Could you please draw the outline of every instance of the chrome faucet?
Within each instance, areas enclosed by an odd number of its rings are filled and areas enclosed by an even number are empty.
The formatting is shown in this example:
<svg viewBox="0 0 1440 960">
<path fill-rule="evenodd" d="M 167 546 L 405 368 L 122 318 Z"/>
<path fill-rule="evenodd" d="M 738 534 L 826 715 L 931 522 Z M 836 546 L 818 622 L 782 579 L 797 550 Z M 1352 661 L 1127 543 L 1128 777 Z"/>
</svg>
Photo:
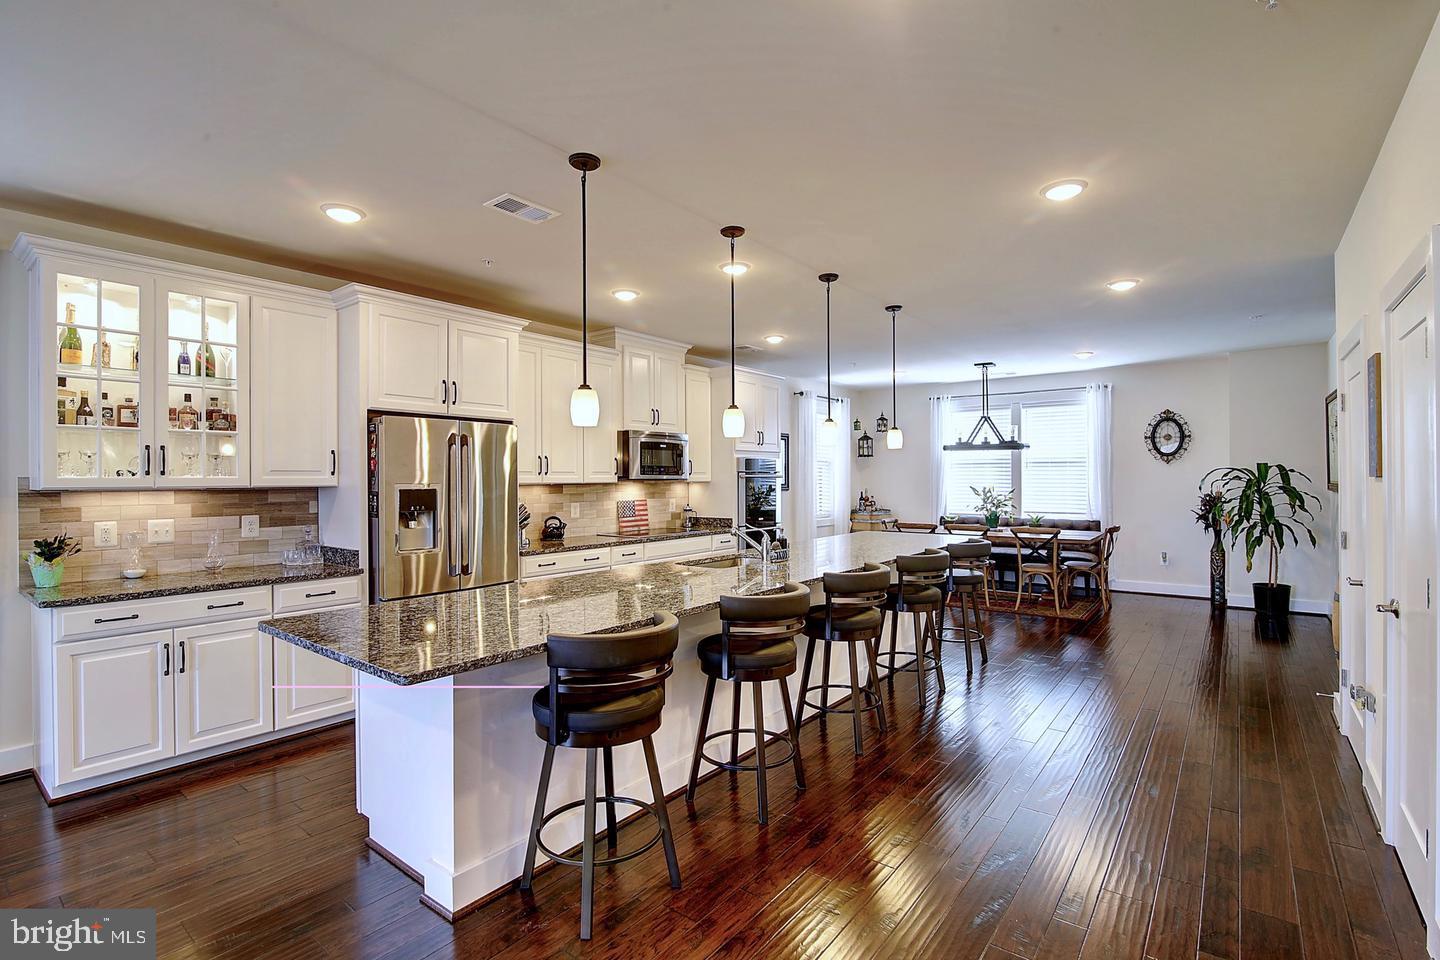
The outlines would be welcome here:
<svg viewBox="0 0 1440 960">
<path fill-rule="evenodd" d="M 738 542 L 736 553 L 743 556 L 745 545 L 755 550 L 764 565 L 768 567 L 772 562 L 772 546 L 774 542 L 764 528 L 741 527 L 733 524 L 729 532 L 736 537 Z M 773 529 L 777 538 L 783 534 L 781 528 L 777 527 Z"/>
</svg>

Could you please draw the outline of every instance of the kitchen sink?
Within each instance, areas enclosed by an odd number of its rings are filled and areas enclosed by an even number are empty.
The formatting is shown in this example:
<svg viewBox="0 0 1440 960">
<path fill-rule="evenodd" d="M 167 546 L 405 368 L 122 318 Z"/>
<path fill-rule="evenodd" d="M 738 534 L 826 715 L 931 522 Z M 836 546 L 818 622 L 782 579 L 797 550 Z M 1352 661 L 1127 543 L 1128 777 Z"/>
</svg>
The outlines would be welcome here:
<svg viewBox="0 0 1440 960">
<path fill-rule="evenodd" d="M 680 561 L 680 565 L 713 569 L 737 568 L 753 558 L 744 558 L 733 555 L 694 560 Z"/>
</svg>

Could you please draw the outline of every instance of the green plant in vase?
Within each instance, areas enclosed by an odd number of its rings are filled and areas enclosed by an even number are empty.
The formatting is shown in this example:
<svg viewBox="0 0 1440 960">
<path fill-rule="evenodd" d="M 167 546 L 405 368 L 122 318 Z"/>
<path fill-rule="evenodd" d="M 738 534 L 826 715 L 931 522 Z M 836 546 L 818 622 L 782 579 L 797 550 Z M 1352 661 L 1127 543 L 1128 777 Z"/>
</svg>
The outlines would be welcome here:
<svg viewBox="0 0 1440 960">
<path fill-rule="evenodd" d="M 39 588 L 52 588 L 60 585 L 63 578 L 65 559 L 81 552 L 80 542 L 64 533 L 52 537 L 32 541 L 33 549 L 27 558 L 35 585 Z"/>
<path fill-rule="evenodd" d="M 1224 529 L 1224 497 L 1217 489 L 1201 493 L 1193 515 L 1204 531 L 1213 537 L 1210 553 L 1210 597 L 1213 608 L 1222 609 L 1227 606 L 1226 585 L 1227 556 L 1223 539 Z"/>
<path fill-rule="evenodd" d="M 1002 516 L 1008 516 L 1015 508 L 1013 489 L 1002 494 L 990 486 L 979 488 L 972 486 L 971 491 L 977 498 L 975 509 L 984 519 L 986 526 L 993 528 L 999 527 Z"/>
<path fill-rule="evenodd" d="M 1277 464 L 1259 462 L 1253 468 L 1227 467 L 1214 469 L 1201 480 L 1201 490 L 1208 486 L 1223 499 L 1221 504 L 1211 509 L 1229 535 L 1232 548 L 1244 539 L 1247 571 L 1252 571 L 1255 553 L 1263 547 L 1268 551 L 1267 580 L 1252 584 L 1257 617 L 1273 622 L 1282 620 L 1289 615 L 1291 584 L 1279 583 L 1279 558 L 1288 540 L 1298 547 L 1302 532 L 1313 548 L 1318 542 L 1309 525 L 1315 518 L 1311 507 L 1320 508 L 1319 498 L 1296 485 L 1296 477 L 1312 483 L 1305 473 Z"/>
</svg>

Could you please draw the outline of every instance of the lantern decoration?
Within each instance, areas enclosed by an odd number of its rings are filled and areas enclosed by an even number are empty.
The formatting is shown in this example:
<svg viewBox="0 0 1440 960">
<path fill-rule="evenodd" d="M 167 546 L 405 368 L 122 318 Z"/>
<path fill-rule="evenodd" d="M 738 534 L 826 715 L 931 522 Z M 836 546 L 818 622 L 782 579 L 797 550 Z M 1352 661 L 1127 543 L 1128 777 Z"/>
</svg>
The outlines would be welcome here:
<svg viewBox="0 0 1440 960">
<path fill-rule="evenodd" d="M 863 433 L 858 440 L 858 456 L 861 458 L 872 458 L 874 455 L 874 439 L 867 433 Z"/>
</svg>

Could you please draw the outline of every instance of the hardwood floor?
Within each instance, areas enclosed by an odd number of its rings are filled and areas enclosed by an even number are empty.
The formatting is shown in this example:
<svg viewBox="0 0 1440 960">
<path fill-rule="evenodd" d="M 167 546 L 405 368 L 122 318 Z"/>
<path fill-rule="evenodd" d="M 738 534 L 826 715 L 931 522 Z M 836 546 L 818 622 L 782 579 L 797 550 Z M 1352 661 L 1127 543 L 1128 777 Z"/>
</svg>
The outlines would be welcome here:
<svg viewBox="0 0 1440 960">
<path fill-rule="evenodd" d="M 693 809 L 671 801 L 684 887 L 671 891 L 659 850 L 597 875 L 595 939 L 577 941 L 579 871 L 557 868 L 538 877 L 533 895 L 508 894 L 451 927 L 420 904 L 418 886 L 363 845 L 364 821 L 353 811 L 353 757 L 348 726 L 200 770 L 46 809 L 30 780 L 0 784 L 0 906 L 158 907 L 161 955 L 176 957 L 368 957 L 381 958 L 676 957 L 1213 958 L 1422 958 L 1425 932 L 1396 858 L 1371 827 L 1357 766 L 1315 693 L 1334 686 L 1328 620 L 1300 616 L 1286 642 L 1257 639 L 1243 610 L 1212 622 L 1205 602 L 1117 595 L 1111 616 L 1089 627 L 992 614 L 991 662 L 967 684 L 962 649 L 946 645 L 947 695 L 917 706 L 913 677 L 896 678 L 887 737 L 867 736 L 867 755 L 853 757 L 849 722 L 807 723 L 803 732 L 809 790 L 796 794 L 784 770 L 774 774 L 769 828 L 755 824 L 752 779 L 721 776 L 703 783 Z"/>
</svg>

